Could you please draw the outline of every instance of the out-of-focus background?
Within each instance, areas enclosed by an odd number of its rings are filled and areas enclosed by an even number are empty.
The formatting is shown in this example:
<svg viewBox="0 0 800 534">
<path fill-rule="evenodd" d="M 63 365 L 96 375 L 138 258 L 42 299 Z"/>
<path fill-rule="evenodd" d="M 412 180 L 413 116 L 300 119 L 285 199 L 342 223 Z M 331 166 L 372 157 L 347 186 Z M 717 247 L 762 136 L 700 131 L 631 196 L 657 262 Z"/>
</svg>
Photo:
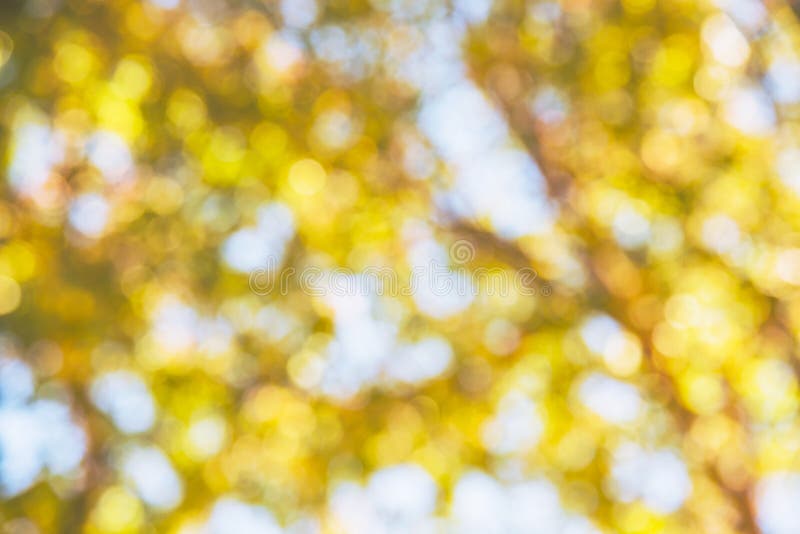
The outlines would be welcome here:
<svg viewBox="0 0 800 534">
<path fill-rule="evenodd" d="M 800 439 L 797 341 L 800 329 L 800 25 L 790 5 L 780 0 L 25 0 L 0 2 L 0 527 L 1 533 L 364 534 L 800 533 Z"/>
</svg>

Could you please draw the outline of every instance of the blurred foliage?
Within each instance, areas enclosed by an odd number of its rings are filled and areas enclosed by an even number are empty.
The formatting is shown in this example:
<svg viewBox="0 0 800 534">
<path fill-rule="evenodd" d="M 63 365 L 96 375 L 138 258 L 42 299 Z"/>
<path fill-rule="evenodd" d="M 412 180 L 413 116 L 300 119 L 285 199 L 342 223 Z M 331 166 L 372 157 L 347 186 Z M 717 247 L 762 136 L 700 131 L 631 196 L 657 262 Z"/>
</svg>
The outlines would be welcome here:
<svg viewBox="0 0 800 534">
<path fill-rule="evenodd" d="M 265 507 L 288 532 L 446 532 L 459 522 L 453 496 L 465 473 L 478 468 L 508 486 L 541 476 L 557 489 L 556 504 L 604 532 L 798 532 L 771 488 L 800 496 L 800 473 L 796 339 L 800 333 L 800 67 L 797 18 L 783 2 L 654 0 L 529 2 L 358 0 L 301 1 L 164 0 L 14 0 L 0 4 L 0 125 L 4 175 L 0 205 L 0 327 L 3 333 L 0 393 L 0 519 L 6 532 L 199 532 L 216 500 L 225 495 Z M 254 292 L 246 250 L 266 240 L 288 269 L 383 266 L 408 275 L 416 242 L 450 244 L 464 240 L 474 247 L 466 268 L 536 269 L 538 294 L 478 295 L 465 306 L 445 310 L 405 294 L 370 300 L 368 314 L 292 285 L 281 295 Z M 436 524 L 423 531 L 377 506 L 376 518 L 350 524 L 332 497 L 343 480 L 365 485 L 373 473 L 396 464 L 421 466 L 437 484 Z M 8 367 L 20 359 L 31 368 L 36 389 L 14 401 L 35 407 L 48 398 L 68 407 L 84 454 L 73 467 L 58 470 L 56 460 L 34 460 L 33 480 L 9 481 L 23 449 L 50 451 L 34 422 L 21 427 L 9 393 L 26 374 Z M 517 230 L 519 195 L 499 175 L 512 170 L 484 165 L 466 210 L 457 202 L 472 137 L 484 135 L 536 162 L 526 177 L 541 182 L 543 225 Z M 413 358 L 424 342 L 453 360 L 425 379 L 399 379 L 390 370 L 394 358 Z M 451 130 L 434 111 L 451 83 L 483 95 L 455 112 L 473 131 Z M 470 532 L 567 532 L 566 526 L 488 528 L 477 519 Z M 318 374 L 335 371 L 336 349 L 346 363 L 329 387 Z M 444 141 L 464 134 L 467 150 L 452 152 Z M 450 68 L 464 71 L 436 85 L 437 76 Z M 366 371 L 347 358 L 370 358 Z"/>
</svg>

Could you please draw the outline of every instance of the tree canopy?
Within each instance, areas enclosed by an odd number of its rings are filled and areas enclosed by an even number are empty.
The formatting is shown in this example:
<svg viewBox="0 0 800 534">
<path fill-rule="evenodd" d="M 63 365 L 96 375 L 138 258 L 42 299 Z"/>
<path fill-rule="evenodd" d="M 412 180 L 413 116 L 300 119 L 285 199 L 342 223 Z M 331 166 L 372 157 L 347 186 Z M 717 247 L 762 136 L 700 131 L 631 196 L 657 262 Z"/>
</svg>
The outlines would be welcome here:
<svg viewBox="0 0 800 534">
<path fill-rule="evenodd" d="M 6 0 L 0 6 L 0 368 L 0 533 L 57 533 L 294 534 L 752 533 L 800 533 L 800 438 L 797 340 L 800 335 L 800 25 L 790 2 L 748 0 Z"/>
</svg>

